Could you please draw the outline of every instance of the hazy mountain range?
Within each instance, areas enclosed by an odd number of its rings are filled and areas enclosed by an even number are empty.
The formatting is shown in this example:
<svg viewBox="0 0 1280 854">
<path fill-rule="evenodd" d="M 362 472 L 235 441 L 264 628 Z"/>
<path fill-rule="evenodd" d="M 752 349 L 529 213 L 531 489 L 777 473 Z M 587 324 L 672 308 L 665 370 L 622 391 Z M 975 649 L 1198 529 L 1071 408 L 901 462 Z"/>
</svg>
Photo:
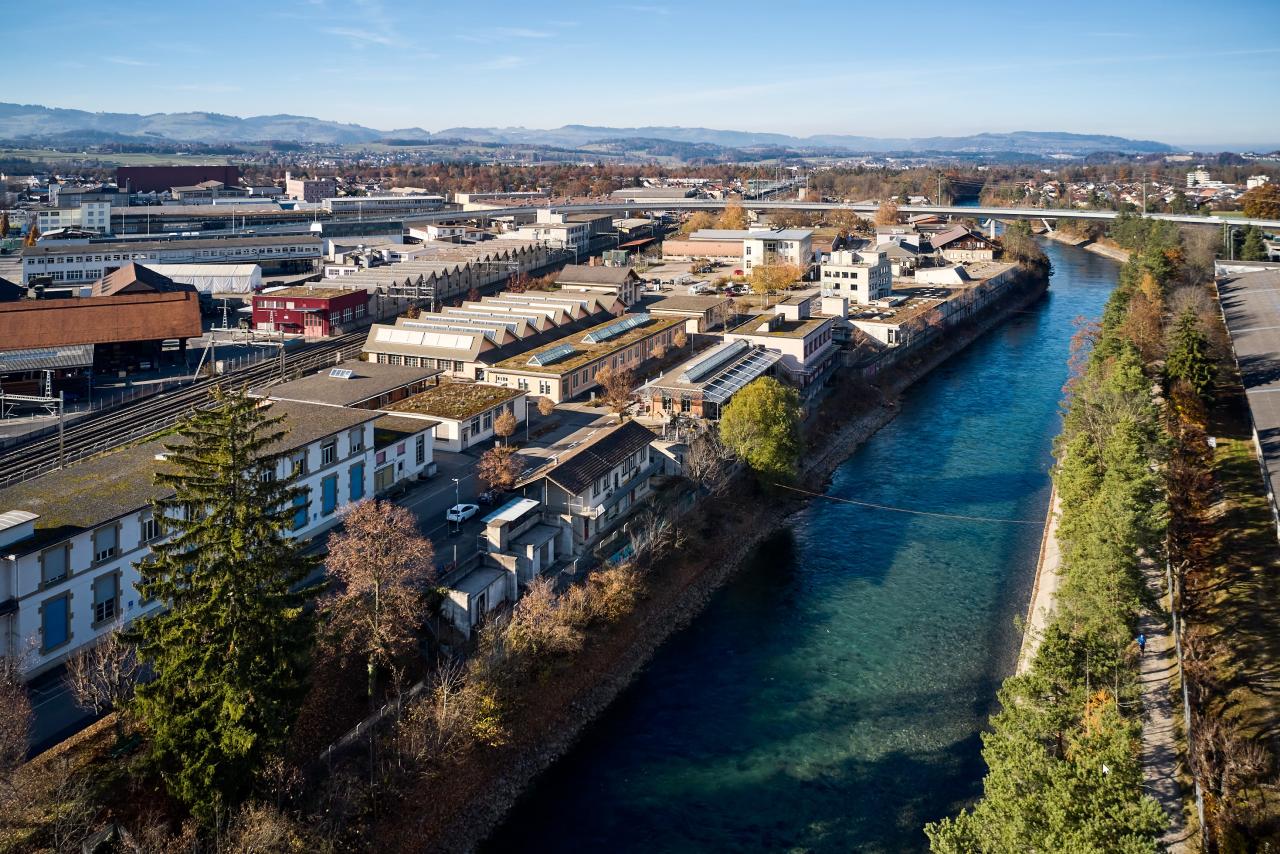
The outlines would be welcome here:
<svg viewBox="0 0 1280 854">
<path fill-rule="evenodd" d="M 95 139 L 102 141 L 240 143 L 273 141 L 327 144 L 357 144 L 389 139 L 400 141 L 466 140 L 492 144 L 519 144 L 578 148 L 594 144 L 633 140 L 665 140 L 743 150 L 755 148 L 789 149 L 799 152 L 951 152 L 964 153 L 1007 152 L 1034 155 L 1059 153 L 1081 155 L 1093 152 L 1154 153 L 1174 151 L 1174 147 L 1160 142 L 1103 135 L 1024 131 L 951 137 L 889 138 L 836 134 L 799 137 L 775 133 L 662 126 L 627 128 L 574 125 L 551 129 L 451 127 L 434 133 L 418 128 L 379 130 L 363 126 L 292 115 L 241 117 L 203 112 L 139 114 L 94 112 L 0 102 L 0 140 L 47 141 L 60 138 Z"/>
</svg>

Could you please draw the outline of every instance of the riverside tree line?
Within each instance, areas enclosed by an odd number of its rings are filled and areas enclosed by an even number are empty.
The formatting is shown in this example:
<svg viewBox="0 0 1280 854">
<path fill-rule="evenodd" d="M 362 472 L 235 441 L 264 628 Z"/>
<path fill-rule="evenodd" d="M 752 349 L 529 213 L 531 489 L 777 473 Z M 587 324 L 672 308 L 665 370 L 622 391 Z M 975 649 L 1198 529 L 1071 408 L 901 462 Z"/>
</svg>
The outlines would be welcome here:
<svg viewBox="0 0 1280 854">
<path fill-rule="evenodd" d="M 1166 819 L 1160 806 L 1142 790 L 1142 729 L 1136 625 L 1147 591 L 1143 569 L 1163 566 L 1169 514 L 1170 452 L 1188 437 L 1180 427 L 1184 412 L 1202 411 L 1215 371 L 1207 347 L 1203 264 L 1188 264 L 1177 228 L 1162 222 L 1122 221 L 1119 239 L 1132 251 L 1099 325 L 1084 324 L 1074 340 L 1063 430 L 1056 443 L 1054 481 L 1061 503 L 1058 537 L 1061 548 L 1060 587 L 1030 668 L 1006 680 L 998 695 L 1000 707 L 983 738 L 983 755 L 988 767 L 981 799 L 970 809 L 925 827 L 934 852 L 1108 851 L 1135 854 L 1158 851 Z"/>
</svg>

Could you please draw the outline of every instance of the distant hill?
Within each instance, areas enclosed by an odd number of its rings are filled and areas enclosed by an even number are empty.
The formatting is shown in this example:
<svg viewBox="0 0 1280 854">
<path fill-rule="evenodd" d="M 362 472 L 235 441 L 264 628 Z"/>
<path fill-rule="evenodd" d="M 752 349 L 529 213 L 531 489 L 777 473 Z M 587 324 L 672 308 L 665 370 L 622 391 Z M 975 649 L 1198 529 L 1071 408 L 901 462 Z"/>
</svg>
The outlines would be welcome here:
<svg viewBox="0 0 1280 854">
<path fill-rule="evenodd" d="M 556 129 L 452 127 L 433 134 L 420 128 L 380 130 L 357 125 L 286 114 L 245 118 L 205 112 L 139 114 L 94 112 L 0 102 L 0 140 L 32 140 L 82 139 L 224 143 L 283 141 L 324 144 L 361 144 L 390 138 L 398 141 L 450 139 L 496 144 L 519 144 L 577 148 L 623 142 L 609 148 L 653 151 L 659 142 L 683 144 L 709 156 L 715 147 L 748 151 L 761 148 L 794 152 L 901 153 L 949 152 L 960 153 L 1015 153 L 1029 155 L 1065 154 L 1084 155 L 1099 151 L 1130 153 L 1158 153 L 1176 150 L 1161 142 L 1102 135 L 1023 131 L 951 137 L 889 138 L 834 134 L 799 137 L 775 133 L 668 126 L 621 128 L 570 124 Z"/>
</svg>

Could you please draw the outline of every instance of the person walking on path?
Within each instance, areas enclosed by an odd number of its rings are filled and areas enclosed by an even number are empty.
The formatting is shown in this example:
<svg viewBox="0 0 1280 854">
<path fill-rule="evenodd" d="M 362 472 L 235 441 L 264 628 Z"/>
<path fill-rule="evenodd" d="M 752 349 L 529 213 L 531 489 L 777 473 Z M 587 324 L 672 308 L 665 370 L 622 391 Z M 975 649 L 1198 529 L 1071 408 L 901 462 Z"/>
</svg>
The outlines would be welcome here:
<svg viewBox="0 0 1280 854">
<path fill-rule="evenodd" d="M 1136 641 L 1141 655 L 1145 654 L 1146 638 L 1145 634 L 1141 633 L 1137 636 Z"/>
</svg>

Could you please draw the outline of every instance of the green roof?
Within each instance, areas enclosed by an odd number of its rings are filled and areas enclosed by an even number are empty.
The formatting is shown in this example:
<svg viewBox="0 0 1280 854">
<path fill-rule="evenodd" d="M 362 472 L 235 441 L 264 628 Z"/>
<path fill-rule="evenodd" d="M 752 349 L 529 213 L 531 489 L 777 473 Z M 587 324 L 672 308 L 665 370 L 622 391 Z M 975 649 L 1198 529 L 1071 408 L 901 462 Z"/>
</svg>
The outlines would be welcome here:
<svg viewBox="0 0 1280 854">
<path fill-rule="evenodd" d="M 621 334 L 598 343 L 585 342 L 584 338 L 589 334 L 617 322 L 620 318 L 613 318 L 568 337 L 554 341 L 528 352 L 497 362 L 492 369 L 540 374 L 561 375 L 568 373 L 586 364 L 621 350 L 634 343 L 671 327 L 685 324 L 685 317 L 652 317 L 649 322 Z M 577 353 L 544 366 L 529 364 L 530 360 L 538 354 L 564 344 L 571 344 Z"/>
<path fill-rule="evenodd" d="M 389 411 L 409 412 L 457 421 L 468 419 L 525 393 L 519 390 L 480 383 L 442 382 L 440 384 L 385 407 Z"/>
</svg>

